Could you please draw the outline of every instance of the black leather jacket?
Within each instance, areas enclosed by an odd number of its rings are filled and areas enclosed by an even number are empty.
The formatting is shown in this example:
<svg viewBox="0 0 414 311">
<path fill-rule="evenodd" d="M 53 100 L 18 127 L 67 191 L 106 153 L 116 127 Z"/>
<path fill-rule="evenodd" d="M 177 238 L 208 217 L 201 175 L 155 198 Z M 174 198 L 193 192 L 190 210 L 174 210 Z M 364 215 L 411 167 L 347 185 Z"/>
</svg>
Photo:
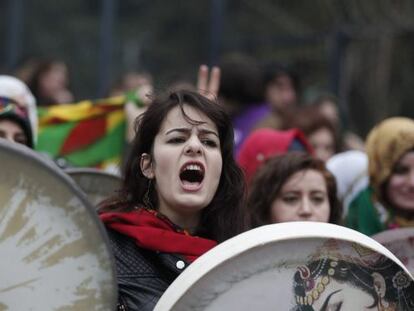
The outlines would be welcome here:
<svg viewBox="0 0 414 311">
<path fill-rule="evenodd" d="M 186 260 L 177 255 L 166 253 L 155 252 L 138 247 L 134 240 L 129 237 L 109 229 L 107 231 L 115 259 L 118 285 L 118 311 L 142 311 L 153 310 L 157 302 L 166 289 L 175 279 L 189 264 Z"/>
</svg>

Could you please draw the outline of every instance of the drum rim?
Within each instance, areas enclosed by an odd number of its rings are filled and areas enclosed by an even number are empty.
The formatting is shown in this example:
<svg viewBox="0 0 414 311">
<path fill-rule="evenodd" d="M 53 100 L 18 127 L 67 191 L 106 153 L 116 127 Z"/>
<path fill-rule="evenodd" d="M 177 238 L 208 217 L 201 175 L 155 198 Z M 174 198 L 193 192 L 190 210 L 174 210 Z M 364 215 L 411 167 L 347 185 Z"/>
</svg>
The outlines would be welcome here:
<svg viewBox="0 0 414 311">
<path fill-rule="evenodd" d="M 64 172 L 70 176 L 72 176 L 80 174 L 85 174 L 97 175 L 114 178 L 120 181 L 122 181 L 122 177 L 119 175 L 114 173 L 101 170 L 100 170 L 96 168 L 83 168 L 77 167 L 79 168 L 67 168 L 63 170 Z"/>
</svg>

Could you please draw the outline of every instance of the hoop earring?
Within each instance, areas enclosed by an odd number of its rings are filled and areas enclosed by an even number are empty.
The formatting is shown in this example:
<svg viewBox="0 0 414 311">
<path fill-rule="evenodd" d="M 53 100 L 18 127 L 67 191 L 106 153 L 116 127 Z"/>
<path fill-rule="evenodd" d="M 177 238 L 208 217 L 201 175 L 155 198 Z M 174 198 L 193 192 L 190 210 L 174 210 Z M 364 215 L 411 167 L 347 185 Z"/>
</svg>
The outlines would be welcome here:
<svg viewBox="0 0 414 311">
<path fill-rule="evenodd" d="M 144 207 L 147 209 L 151 209 L 152 210 L 154 209 L 149 196 L 150 195 L 150 191 L 152 182 L 152 179 L 147 179 L 149 180 L 147 190 L 144 195 L 143 198 Z"/>
</svg>

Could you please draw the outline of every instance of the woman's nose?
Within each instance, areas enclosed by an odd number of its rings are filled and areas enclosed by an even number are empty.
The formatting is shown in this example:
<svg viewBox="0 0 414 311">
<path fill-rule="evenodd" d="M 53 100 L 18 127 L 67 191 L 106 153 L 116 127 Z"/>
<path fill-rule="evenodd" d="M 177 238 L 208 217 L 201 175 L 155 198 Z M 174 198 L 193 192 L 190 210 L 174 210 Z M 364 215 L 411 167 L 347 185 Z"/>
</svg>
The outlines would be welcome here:
<svg viewBox="0 0 414 311">
<path fill-rule="evenodd" d="M 16 141 L 13 136 L 14 135 L 7 135 L 4 137 L 3 138 L 10 142 L 15 143 L 16 143 Z"/>
<path fill-rule="evenodd" d="M 309 216 L 312 215 L 312 203 L 307 198 L 303 198 L 300 204 L 299 210 L 299 214 L 303 217 Z"/>
<path fill-rule="evenodd" d="M 202 154 L 202 145 L 198 137 L 193 135 L 189 139 L 186 146 L 185 153 L 189 155 L 192 154 Z"/>
</svg>

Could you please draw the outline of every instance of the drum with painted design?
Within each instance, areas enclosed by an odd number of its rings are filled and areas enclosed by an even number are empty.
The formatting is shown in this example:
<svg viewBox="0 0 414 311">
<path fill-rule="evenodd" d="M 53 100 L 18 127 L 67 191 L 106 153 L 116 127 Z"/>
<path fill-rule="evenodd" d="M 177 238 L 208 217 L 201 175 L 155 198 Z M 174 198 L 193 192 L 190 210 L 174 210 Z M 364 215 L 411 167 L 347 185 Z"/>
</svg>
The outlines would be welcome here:
<svg viewBox="0 0 414 311">
<path fill-rule="evenodd" d="M 245 311 L 252 310 L 307 310 L 386 310 L 414 310 L 414 280 L 406 268 L 391 252 L 374 240 L 356 231 L 332 224 L 305 222 L 293 222 L 265 226 L 249 231 L 224 242 L 200 257 L 183 272 L 171 285 L 160 299 L 155 309 L 157 311 L 172 310 L 176 311 L 203 310 L 208 311 L 231 310 Z"/>
<path fill-rule="evenodd" d="M 105 230 L 99 220 L 93 207 L 75 183 L 52 163 L 47 161 L 33 151 L 23 146 L 0 141 L 0 161 L 1 165 L 0 182 L 0 254 L 1 258 L 0 275 L 0 310 L 114 310 L 117 299 L 117 289 L 113 259 L 111 255 Z"/>
</svg>

